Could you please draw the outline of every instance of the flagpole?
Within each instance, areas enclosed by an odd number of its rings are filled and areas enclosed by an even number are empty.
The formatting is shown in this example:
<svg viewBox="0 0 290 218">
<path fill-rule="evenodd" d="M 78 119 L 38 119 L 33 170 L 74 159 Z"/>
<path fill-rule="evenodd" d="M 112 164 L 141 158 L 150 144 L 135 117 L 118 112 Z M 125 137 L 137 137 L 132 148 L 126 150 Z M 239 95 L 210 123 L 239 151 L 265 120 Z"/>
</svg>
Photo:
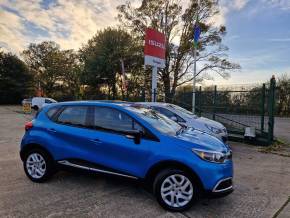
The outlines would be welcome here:
<svg viewBox="0 0 290 218">
<path fill-rule="evenodd" d="M 192 93 L 193 91 L 192 98 L 192 113 L 196 114 L 195 113 L 195 102 L 196 86 L 196 73 L 197 75 L 196 69 L 197 71 L 196 67 L 197 57 L 196 58 L 197 54 L 197 42 L 195 43 L 194 41 L 194 49 L 193 53 L 194 57 L 194 67 L 193 80 L 193 84 Z M 197 9 L 196 22 L 195 26 L 198 22 L 198 12 L 200 1 L 201 0 L 197 0 Z"/>
<path fill-rule="evenodd" d="M 194 45 L 194 67 L 193 82 L 193 86 L 192 93 L 193 91 L 192 100 L 192 113 L 196 114 L 195 113 L 195 97 L 196 87 L 195 89 L 196 83 L 196 48 Z"/>
</svg>

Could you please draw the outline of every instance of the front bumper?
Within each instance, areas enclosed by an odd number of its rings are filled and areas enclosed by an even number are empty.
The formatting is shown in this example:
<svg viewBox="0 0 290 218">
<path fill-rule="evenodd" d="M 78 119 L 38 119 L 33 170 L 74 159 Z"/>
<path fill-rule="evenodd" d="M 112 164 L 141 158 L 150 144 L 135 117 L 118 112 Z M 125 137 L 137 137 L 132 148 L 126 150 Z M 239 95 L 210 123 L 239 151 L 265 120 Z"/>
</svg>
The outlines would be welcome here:
<svg viewBox="0 0 290 218">
<path fill-rule="evenodd" d="M 207 191 L 205 192 L 205 196 L 211 198 L 217 198 L 224 197 L 230 194 L 234 191 L 233 184 L 233 182 L 232 177 L 228 177 L 230 178 L 227 178 L 219 180 L 215 186 L 212 191 Z"/>
<path fill-rule="evenodd" d="M 203 188 L 205 192 L 219 193 L 226 192 L 230 191 L 233 187 L 232 183 L 233 173 L 233 164 L 232 160 L 228 160 L 224 163 L 221 164 L 208 162 L 203 160 L 201 160 L 200 164 L 195 164 L 194 168 L 193 169 L 200 179 L 201 183 L 203 184 Z"/>
<path fill-rule="evenodd" d="M 227 136 L 222 136 L 221 138 L 224 143 L 226 143 L 228 140 L 228 136 L 226 135 Z"/>
<path fill-rule="evenodd" d="M 228 178 L 222 179 L 218 181 L 216 185 L 214 187 L 212 191 L 214 193 L 218 193 L 227 192 L 229 190 L 233 189 L 233 184 L 232 177 L 230 177 Z"/>
</svg>

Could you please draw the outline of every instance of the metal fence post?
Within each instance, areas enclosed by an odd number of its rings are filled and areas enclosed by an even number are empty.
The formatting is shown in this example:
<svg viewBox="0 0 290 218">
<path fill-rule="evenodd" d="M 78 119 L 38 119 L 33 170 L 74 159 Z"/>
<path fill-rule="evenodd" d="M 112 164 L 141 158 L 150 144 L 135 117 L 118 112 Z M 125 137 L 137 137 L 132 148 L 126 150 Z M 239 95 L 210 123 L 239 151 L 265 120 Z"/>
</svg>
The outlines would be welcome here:
<svg viewBox="0 0 290 218">
<path fill-rule="evenodd" d="M 217 87 L 215 84 L 214 88 L 214 92 L 213 107 L 213 120 L 215 120 L 216 116 L 216 105 L 217 91 Z"/>
<path fill-rule="evenodd" d="M 274 134 L 274 116 L 275 98 L 275 85 L 276 83 L 274 75 L 271 79 L 270 84 L 269 101 L 269 106 L 268 111 L 269 109 L 268 117 L 269 115 L 268 126 L 268 144 L 271 144 L 273 142 Z"/>
<path fill-rule="evenodd" d="M 264 129 L 264 123 L 265 107 L 265 82 L 262 87 L 262 93 L 261 108 L 261 132 L 263 135 Z"/>
<path fill-rule="evenodd" d="M 199 115 L 200 117 L 202 112 L 201 105 L 201 99 L 202 93 L 201 88 L 202 88 L 200 85 L 199 90 L 199 103 L 198 101 L 199 105 Z"/>
</svg>

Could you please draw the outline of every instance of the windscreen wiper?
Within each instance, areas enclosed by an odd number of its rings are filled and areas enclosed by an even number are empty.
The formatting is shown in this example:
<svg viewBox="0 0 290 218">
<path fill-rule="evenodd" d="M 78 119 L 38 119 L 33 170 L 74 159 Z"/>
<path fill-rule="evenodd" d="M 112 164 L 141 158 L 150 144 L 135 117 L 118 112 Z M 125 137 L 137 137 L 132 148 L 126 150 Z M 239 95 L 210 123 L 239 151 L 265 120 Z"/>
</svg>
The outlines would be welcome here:
<svg viewBox="0 0 290 218">
<path fill-rule="evenodd" d="M 178 135 L 184 132 L 185 128 L 186 127 L 181 126 L 181 127 L 176 133 L 176 135 Z"/>
</svg>

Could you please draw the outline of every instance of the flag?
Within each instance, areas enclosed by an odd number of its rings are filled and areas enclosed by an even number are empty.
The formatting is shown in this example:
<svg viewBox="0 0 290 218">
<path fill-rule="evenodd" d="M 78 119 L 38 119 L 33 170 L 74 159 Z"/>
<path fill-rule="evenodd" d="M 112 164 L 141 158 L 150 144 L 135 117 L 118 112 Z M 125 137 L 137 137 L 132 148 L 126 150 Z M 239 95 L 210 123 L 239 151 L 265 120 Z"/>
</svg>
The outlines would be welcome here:
<svg viewBox="0 0 290 218">
<path fill-rule="evenodd" d="M 194 27 L 194 46 L 197 47 L 198 42 L 201 32 L 201 30 L 198 24 L 195 24 Z"/>
</svg>

